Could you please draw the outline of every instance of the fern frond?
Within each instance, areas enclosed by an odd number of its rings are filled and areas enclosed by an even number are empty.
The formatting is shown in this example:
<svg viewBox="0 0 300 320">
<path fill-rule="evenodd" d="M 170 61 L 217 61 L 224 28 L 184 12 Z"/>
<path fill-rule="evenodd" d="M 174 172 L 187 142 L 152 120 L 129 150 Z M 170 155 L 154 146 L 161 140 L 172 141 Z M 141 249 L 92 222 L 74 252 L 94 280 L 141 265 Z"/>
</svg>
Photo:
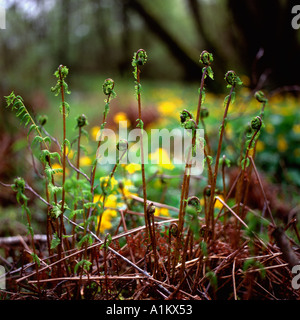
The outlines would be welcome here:
<svg viewBox="0 0 300 320">
<path fill-rule="evenodd" d="M 47 149 L 48 149 L 47 145 L 46 144 L 46 139 L 43 138 L 38 126 L 36 124 L 29 112 L 24 104 L 24 101 L 22 97 L 18 95 L 16 96 L 14 92 L 13 90 L 9 96 L 5 96 L 6 103 L 7 105 L 6 106 L 7 108 L 11 106 L 12 111 L 16 110 L 16 117 L 20 119 L 20 123 L 23 123 L 26 128 L 31 122 L 31 124 L 27 137 L 28 137 L 32 130 L 35 130 L 38 134 L 38 135 L 43 141 Z"/>
</svg>

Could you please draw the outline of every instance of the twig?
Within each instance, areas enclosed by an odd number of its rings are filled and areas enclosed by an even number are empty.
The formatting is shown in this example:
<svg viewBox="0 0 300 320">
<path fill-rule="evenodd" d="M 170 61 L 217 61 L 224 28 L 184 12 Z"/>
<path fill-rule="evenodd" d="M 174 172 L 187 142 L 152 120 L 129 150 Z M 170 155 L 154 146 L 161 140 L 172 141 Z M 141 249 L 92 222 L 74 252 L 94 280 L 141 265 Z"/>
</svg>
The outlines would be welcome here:
<svg viewBox="0 0 300 320">
<path fill-rule="evenodd" d="M 247 229 L 249 228 L 247 224 L 231 209 L 220 197 L 216 196 L 215 198 L 220 201 L 223 205 L 224 206 L 240 221 Z"/>
<path fill-rule="evenodd" d="M 252 157 L 250 155 L 249 157 L 251 162 L 254 169 L 256 175 L 262 192 L 266 203 L 270 218 L 271 218 L 272 223 L 275 228 L 276 224 L 273 217 L 269 204 L 268 200 L 265 193 L 261 180 L 256 167 Z"/>
<path fill-rule="evenodd" d="M 236 286 L 235 273 L 235 268 L 236 256 L 233 260 L 232 273 L 233 286 L 234 292 L 234 299 L 237 300 Z"/>
<path fill-rule="evenodd" d="M 20 235 L 16 236 L 4 237 L 0 237 L 0 246 L 11 246 L 20 244 L 21 240 L 25 241 L 26 243 L 31 241 L 31 238 L 28 236 L 22 236 L 22 237 Z M 47 242 L 47 235 L 41 234 L 35 234 L 33 238 L 34 241 L 37 242 Z M 19 238 L 21 237 L 21 239 Z"/>
<path fill-rule="evenodd" d="M 256 281 L 253 282 L 257 285 L 268 294 L 274 299 L 276 300 L 280 300 L 277 298 L 262 286 Z"/>
<path fill-rule="evenodd" d="M 43 279 L 39 282 L 43 282 L 62 281 L 89 281 L 106 280 L 104 279 L 111 280 L 128 280 L 143 279 L 147 278 L 146 276 L 142 275 L 131 275 L 133 276 L 127 275 L 129 276 L 84 276 L 80 277 L 80 276 L 69 277 L 51 278 L 47 279 Z M 32 283 L 33 284 L 37 282 L 37 280 L 29 280 L 28 283 Z"/>
<path fill-rule="evenodd" d="M 265 267 L 262 269 L 266 270 L 280 268 L 288 266 L 288 263 L 284 263 L 282 264 L 271 266 Z M 254 269 L 248 270 L 245 272 L 241 270 L 239 270 L 239 273 L 243 274 L 244 273 L 260 272 L 263 270 L 260 268 L 257 269 Z"/>
<path fill-rule="evenodd" d="M 157 202 L 155 202 L 147 199 L 146 198 L 147 202 L 151 202 L 157 207 L 164 208 L 177 212 L 179 212 L 179 209 L 175 207 L 164 204 Z M 129 197 L 137 201 L 142 202 L 144 201 L 144 199 L 140 197 L 136 196 L 132 194 L 130 194 Z"/>
</svg>

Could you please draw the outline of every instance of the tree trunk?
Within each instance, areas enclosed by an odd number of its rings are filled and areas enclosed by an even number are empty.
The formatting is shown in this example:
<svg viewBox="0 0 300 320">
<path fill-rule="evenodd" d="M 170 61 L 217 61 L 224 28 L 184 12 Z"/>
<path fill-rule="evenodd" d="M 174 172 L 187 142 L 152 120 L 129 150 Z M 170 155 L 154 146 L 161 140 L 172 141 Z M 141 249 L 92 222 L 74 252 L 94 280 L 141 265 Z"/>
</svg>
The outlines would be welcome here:
<svg viewBox="0 0 300 320">
<path fill-rule="evenodd" d="M 129 2 L 130 8 L 137 12 L 143 19 L 143 20 L 148 26 L 150 31 L 154 34 L 166 45 L 170 52 L 182 67 L 185 73 L 185 79 L 190 80 L 198 80 L 201 75 L 201 67 L 199 62 L 195 60 L 190 56 L 188 52 L 170 33 L 163 25 L 160 21 L 153 16 L 144 6 L 140 1 L 130 0 Z"/>
</svg>

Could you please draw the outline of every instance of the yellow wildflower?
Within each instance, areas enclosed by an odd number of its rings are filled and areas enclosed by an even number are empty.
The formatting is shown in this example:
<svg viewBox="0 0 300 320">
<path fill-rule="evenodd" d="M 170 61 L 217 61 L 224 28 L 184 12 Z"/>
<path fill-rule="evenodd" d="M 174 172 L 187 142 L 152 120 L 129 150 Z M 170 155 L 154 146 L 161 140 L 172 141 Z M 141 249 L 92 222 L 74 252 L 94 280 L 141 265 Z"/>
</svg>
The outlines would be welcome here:
<svg viewBox="0 0 300 320">
<path fill-rule="evenodd" d="M 116 195 L 111 194 L 105 197 L 105 207 L 114 208 L 118 207 L 117 206 L 117 199 Z M 103 202 L 103 195 L 95 195 L 94 198 L 94 203 L 99 201 L 102 202 Z"/>
<path fill-rule="evenodd" d="M 278 136 L 277 147 L 280 152 L 285 152 L 288 148 L 288 144 L 284 137 L 281 135 Z"/>
<path fill-rule="evenodd" d="M 167 101 L 160 102 L 158 105 L 158 110 L 161 115 L 166 116 L 173 116 L 177 117 L 178 116 L 176 112 L 174 111 L 177 110 L 183 103 L 183 101 L 182 100 L 178 98 L 174 98 L 174 99 Z"/>
<path fill-rule="evenodd" d="M 74 153 L 72 149 L 70 151 L 68 147 L 66 147 L 66 153 L 69 159 L 73 159 Z"/>
<path fill-rule="evenodd" d="M 103 233 L 107 230 L 111 229 L 112 228 L 112 224 L 111 222 L 114 217 L 116 217 L 117 213 L 116 210 L 108 209 L 106 209 L 103 213 L 102 215 L 100 228 L 100 232 Z M 100 217 L 98 217 L 98 222 L 99 224 Z"/>
<path fill-rule="evenodd" d="M 111 188 L 114 188 L 118 183 L 118 181 L 113 177 L 107 176 L 105 177 L 101 177 L 100 180 L 100 185 L 104 187 L 107 187 L 108 181 L 110 184 Z"/>
<path fill-rule="evenodd" d="M 214 208 L 216 209 L 220 209 L 224 206 L 223 205 L 221 201 L 217 199 L 215 202 Z M 221 196 L 218 196 L 223 202 L 224 200 L 223 196 L 219 195 Z"/>
<path fill-rule="evenodd" d="M 125 170 L 130 174 L 132 174 L 136 172 L 136 171 L 140 171 L 141 169 L 141 165 L 139 164 L 131 163 L 127 165 L 125 165 Z"/>
<path fill-rule="evenodd" d="M 97 141 L 97 137 L 99 140 L 100 134 L 100 128 L 99 126 L 95 126 L 91 128 L 90 132 L 91 136 L 94 141 Z"/>
<path fill-rule="evenodd" d="M 92 163 L 91 159 L 87 156 L 82 156 L 80 159 L 80 166 L 90 166 Z"/>
<path fill-rule="evenodd" d="M 258 140 L 256 144 L 256 151 L 259 152 L 263 151 L 265 148 L 265 143 L 259 140 Z"/>
<path fill-rule="evenodd" d="M 62 169 L 62 166 L 58 163 L 53 163 L 52 165 L 52 169 Z M 57 172 L 56 175 L 62 175 L 62 172 Z"/>
<path fill-rule="evenodd" d="M 105 206 L 107 207 L 116 208 L 117 206 L 117 199 L 116 195 L 111 194 L 107 196 L 105 202 Z"/>
<path fill-rule="evenodd" d="M 107 196 L 106 195 L 104 206 L 108 208 L 104 210 L 104 211 L 102 215 L 100 228 L 100 232 L 102 233 L 106 230 L 111 229 L 112 225 L 111 220 L 117 215 L 117 211 L 112 208 L 117 208 L 117 198 L 115 195 L 111 194 Z M 94 203 L 99 202 L 97 201 L 103 202 L 104 196 L 102 195 L 95 195 L 94 198 Z M 100 219 L 100 217 L 98 217 L 97 225 L 99 223 Z"/>
<path fill-rule="evenodd" d="M 164 216 L 169 217 L 170 215 L 169 210 L 166 208 L 156 208 L 155 211 L 154 215 L 157 216 Z"/>
<path fill-rule="evenodd" d="M 126 121 L 126 124 L 128 128 L 130 125 L 130 121 L 127 117 L 126 113 L 122 112 L 117 112 L 119 113 L 116 113 L 113 119 L 113 120 L 116 124 L 120 124 L 118 123 Z"/>
<path fill-rule="evenodd" d="M 102 200 L 102 195 L 95 195 L 94 198 L 93 202 L 95 203 Z"/>
<path fill-rule="evenodd" d="M 223 205 L 220 200 L 216 199 L 214 206 L 215 209 L 220 209 L 224 206 Z M 200 205 L 204 207 L 205 203 L 205 202 L 204 198 L 201 198 L 200 201 Z M 223 196 L 219 195 L 218 196 L 223 202 L 224 200 Z M 208 204 L 209 203 L 209 199 L 206 199 L 206 203 Z"/>
<path fill-rule="evenodd" d="M 168 154 L 166 150 L 162 148 L 158 148 L 154 153 L 151 153 L 149 157 L 150 157 L 151 161 L 156 161 L 153 163 L 158 163 L 159 166 L 166 169 L 170 170 L 174 169 L 174 165 L 171 162 Z"/>
<path fill-rule="evenodd" d="M 134 185 L 131 180 L 127 179 L 124 179 L 123 182 L 123 191 L 125 198 L 130 197 L 130 195 L 134 195 L 137 196 L 137 194 L 132 192 L 131 190 L 134 186 Z"/>
<path fill-rule="evenodd" d="M 62 169 L 62 166 L 58 163 L 54 163 L 51 165 L 52 169 Z M 61 172 L 54 173 L 58 176 L 62 176 L 63 173 L 62 172 Z M 66 170 L 66 175 L 70 174 L 69 173 L 69 169 L 68 168 L 64 169 Z"/>
<path fill-rule="evenodd" d="M 300 132 L 300 124 L 294 124 L 293 129 L 294 133 L 299 134 Z"/>
</svg>

